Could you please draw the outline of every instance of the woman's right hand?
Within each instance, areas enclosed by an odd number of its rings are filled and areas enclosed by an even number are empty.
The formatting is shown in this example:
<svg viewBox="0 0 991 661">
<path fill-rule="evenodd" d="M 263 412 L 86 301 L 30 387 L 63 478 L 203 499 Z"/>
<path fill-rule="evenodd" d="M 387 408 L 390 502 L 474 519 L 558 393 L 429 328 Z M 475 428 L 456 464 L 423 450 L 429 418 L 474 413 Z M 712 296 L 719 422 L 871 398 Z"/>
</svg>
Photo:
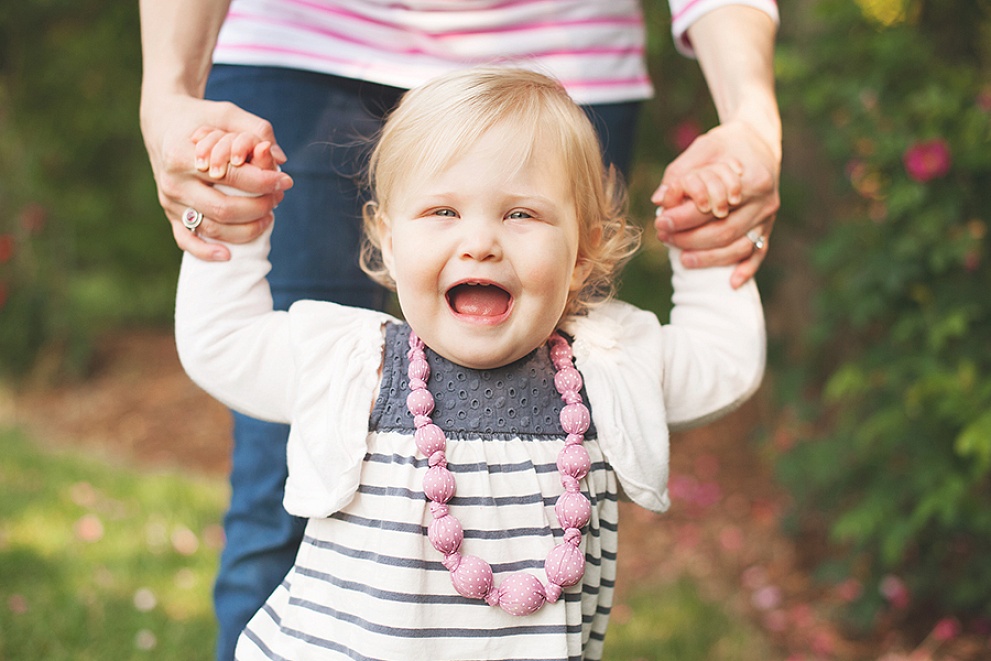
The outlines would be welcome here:
<svg viewBox="0 0 991 661">
<path fill-rule="evenodd" d="M 141 127 L 156 183 L 160 203 L 172 227 L 173 235 L 179 248 L 207 261 L 224 261 L 231 256 L 224 246 L 204 241 L 203 237 L 234 243 L 244 243 L 260 235 L 274 219 L 273 211 L 293 183 L 290 176 L 280 171 L 264 170 L 249 163 L 221 170 L 201 169 L 197 167 L 193 137 L 195 131 L 205 125 L 226 131 L 245 132 L 256 135 L 259 140 L 273 142 L 272 153 L 280 166 L 287 158 L 278 146 L 270 123 L 230 103 L 209 101 L 181 95 L 154 98 L 142 98 Z M 186 208 L 192 208 L 203 214 L 203 221 L 194 232 L 184 226 L 181 219 Z M 217 183 L 249 193 L 245 196 L 227 195 L 214 187 Z"/>
</svg>

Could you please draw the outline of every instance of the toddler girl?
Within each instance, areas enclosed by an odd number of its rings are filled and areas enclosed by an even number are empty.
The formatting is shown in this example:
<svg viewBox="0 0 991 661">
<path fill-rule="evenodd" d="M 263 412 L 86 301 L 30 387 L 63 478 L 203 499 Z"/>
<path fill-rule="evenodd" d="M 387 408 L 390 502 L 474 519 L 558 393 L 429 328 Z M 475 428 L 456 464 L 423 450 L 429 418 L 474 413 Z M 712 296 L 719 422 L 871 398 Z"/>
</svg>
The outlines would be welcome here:
<svg viewBox="0 0 991 661">
<path fill-rule="evenodd" d="M 764 328 L 759 298 L 752 282 L 735 291 L 728 285 L 731 267 L 687 272 L 673 259 L 675 295 L 670 324 L 609 296 L 619 267 L 636 247 L 636 237 L 625 221 L 616 184 L 604 169 L 593 127 L 559 84 L 535 72 L 502 69 L 475 69 L 447 75 L 407 94 L 384 127 L 369 165 L 372 198 L 365 215 L 367 245 L 361 261 L 370 275 L 395 288 L 405 322 L 378 312 L 313 301 L 298 302 L 287 312 L 274 312 L 267 284 L 267 236 L 248 245 L 232 245 L 230 262 L 203 262 L 185 254 L 177 293 L 176 338 L 183 365 L 196 382 L 227 405 L 256 417 L 291 423 L 285 507 L 309 522 L 294 568 L 243 632 L 236 653 L 239 659 L 542 660 L 600 659 L 615 579 L 619 493 L 654 512 L 667 509 L 668 428 L 710 420 L 738 405 L 757 388 L 764 366 Z M 202 131 L 199 155 L 273 164 L 265 146 Z"/>
</svg>

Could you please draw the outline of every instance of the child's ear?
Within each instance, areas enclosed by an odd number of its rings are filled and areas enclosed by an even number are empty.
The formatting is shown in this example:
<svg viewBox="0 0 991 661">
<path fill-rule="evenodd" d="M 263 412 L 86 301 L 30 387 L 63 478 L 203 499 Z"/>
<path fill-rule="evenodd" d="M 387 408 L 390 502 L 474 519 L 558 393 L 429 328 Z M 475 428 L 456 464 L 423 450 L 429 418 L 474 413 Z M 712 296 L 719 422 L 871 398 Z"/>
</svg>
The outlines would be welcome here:
<svg viewBox="0 0 991 661">
<path fill-rule="evenodd" d="M 593 266 L 590 261 L 584 258 L 579 258 L 576 262 L 572 275 L 569 291 L 574 292 L 581 290 L 584 286 Z"/>
<path fill-rule="evenodd" d="M 393 234 L 390 220 L 381 212 L 381 208 L 376 208 L 375 213 L 375 222 L 376 224 L 383 264 L 395 282 L 393 242 Z"/>
<path fill-rule="evenodd" d="M 570 286 L 570 292 L 577 292 L 583 288 L 592 270 L 592 262 L 586 257 L 580 254 L 584 252 L 587 256 L 588 252 L 580 249 L 572 275 Z M 602 238 L 602 230 L 601 226 L 597 226 L 592 229 L 588 238 L 588 246 L 598 246 Z"/>
</svg>

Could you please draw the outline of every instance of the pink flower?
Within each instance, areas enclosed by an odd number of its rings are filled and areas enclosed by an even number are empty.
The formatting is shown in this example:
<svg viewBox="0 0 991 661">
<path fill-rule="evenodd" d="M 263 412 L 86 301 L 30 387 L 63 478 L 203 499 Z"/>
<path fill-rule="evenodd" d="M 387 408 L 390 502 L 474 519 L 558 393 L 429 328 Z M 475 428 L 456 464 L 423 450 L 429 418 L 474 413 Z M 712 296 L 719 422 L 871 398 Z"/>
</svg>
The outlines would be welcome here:
<svg viewBox="0 0 991 661">
<path fill-rule="evenodd" d="M 47 216 L 47 211 L 42 205 L 35 203 L 30 203 L 20 210 L 19 216 L 21 227 L 30 234 L 41 232 L 45 225 Z"/>
<path fill-rule="evenodd" d="M 985 112 L 991 112 L 991 87 L 984 87 L 978 93 L 976 101 L 979 108 Z"/>
<path fill-rule="evenodd" d="M 811 643 L 812 650 L 820 657 L 830 657 L 835 653 L 837 644 L 836 635 L 831 631 L 824 629 L 815 632 L 812 636 Z"/>
<path fill-rule="evenodd" d="M 845 603 L 849 603 L 854 601 L 862 595 L 863 589 L 861 582 L 853 578 L 849 578 L 835 586 L 835 592 L 838 598 Z"/>
<path fill-rule="evenodd" d="M 688 148 L 694 140 L 702 134 L 702 128 L 698 122 L 693 119 L 686 119 L 675 126 L 672 137 L 672 141 L 679 152 Z"/>
<path fill-rule="evenodd" d="M 751 604 L 760 611 L 769 611 L 777 608 L 782 603 L 782 592 L 777 586 L 769 585 L 761 588 L 752 594 L 751 599 Z"/>
<path fill-rule="evenodd" d="M 977 271 L 980 267 L 982 261 L 980 252 L 976 249 L 971 249 L 964 256 L 963 263 L 964 269 L 968 272 L 972 273 Z"/>
<path fill-rule="evenodd" d="M 954 639 L 960 635 L 961 631 L 961 624 L 954 618 L 947 617 L 941 620 L 937 623 L 932 632 L 933 638 L 940 642 L 947 642 Z"/>
<path fill-rule="evenodd" d="M 0 234 L 0 264 L 6 263 L 13 257 L 15 245 L 14 238 L 11 234 Z"/>
<path fill-rule="evenodd" d="M 903 155 L 903 160 L 906 171 L 911 178 L 921 183 L 945 176 L 949 171 L 951 164 L 951 156 L 949 148 L 945 140 L 939 139 L 934 139 L 916 143 L 909 147 Z"/>
<path fill-rule="evenodd" d="M 903 580 L 896 576 L 892 575 L 886 575 L 881 581 L 879 588 L 881 594 L 894 608 L 899 609 L 905 608 L 909 605 L 911 598 L 907 587 Z"/>
</svg>

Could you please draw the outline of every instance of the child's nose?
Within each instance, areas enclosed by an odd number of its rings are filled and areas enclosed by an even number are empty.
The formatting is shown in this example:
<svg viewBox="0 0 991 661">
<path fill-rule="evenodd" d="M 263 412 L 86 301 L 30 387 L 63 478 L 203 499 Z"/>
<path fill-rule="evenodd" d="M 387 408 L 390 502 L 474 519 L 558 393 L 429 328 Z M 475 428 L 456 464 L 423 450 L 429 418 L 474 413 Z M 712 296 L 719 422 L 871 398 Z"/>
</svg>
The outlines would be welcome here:
<svg viewBox="0 0 991 661">
<path fill-rule="evenodd" d="M 462 257 L 479 261 L 497 259 L 502 256 L 502 248 L 498 231 L 501 223 L 491 221 L 484 219 L 476 219 L 460 224 L 463 235 L 461 239 L 461 253 Z"/>
</svg>

